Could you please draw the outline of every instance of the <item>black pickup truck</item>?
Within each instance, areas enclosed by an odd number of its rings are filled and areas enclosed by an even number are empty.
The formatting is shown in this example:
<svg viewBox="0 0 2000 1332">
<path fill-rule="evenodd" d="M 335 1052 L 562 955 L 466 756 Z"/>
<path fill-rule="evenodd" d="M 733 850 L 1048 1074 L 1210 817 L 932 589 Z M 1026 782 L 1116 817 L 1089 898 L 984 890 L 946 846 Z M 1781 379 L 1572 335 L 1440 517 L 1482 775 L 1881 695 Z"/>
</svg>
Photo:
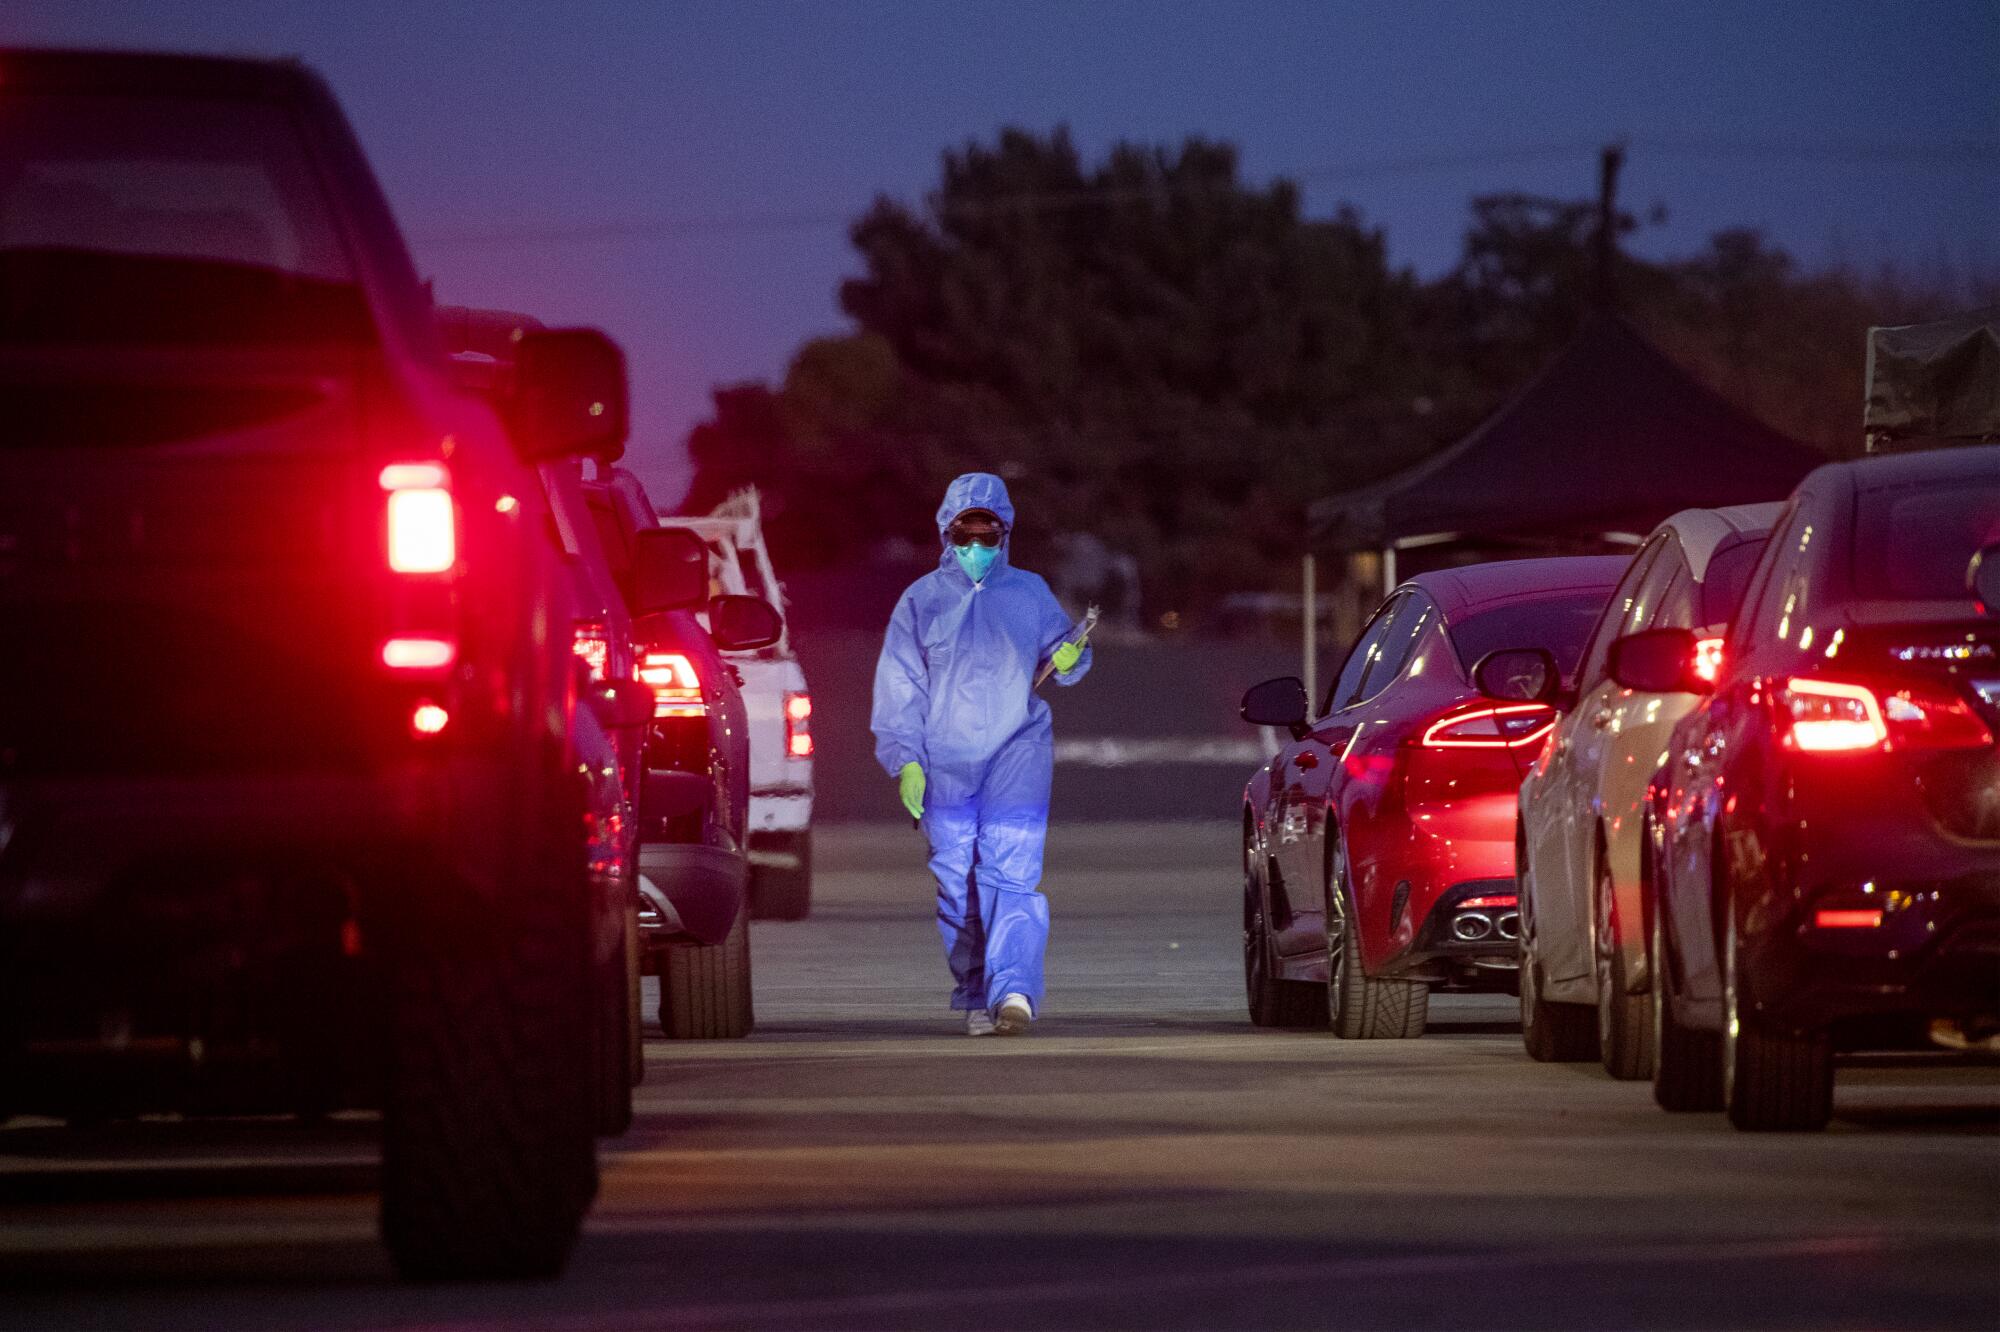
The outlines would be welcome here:
<svg viewBox="0 0 2000 1332">
<path fill-rule="evenodd" d="M 508 419 L 457 386 L 397 227 L 332 94 L 294 62 L 0 50 L 0 845 L 0 1111 L 92 1119 L 135 1113 L 383 1111 L 382 1233 L 401 1272 L 419 1278 L 522 1277 L 558 1272 L 596 1188 L 595 1137 L 609 1076 L 620 907 L 589 869 L 578 711 L 605 701 L 576 668 L 574 586 L 553 543 L 537 464 L 599 449 L 626 430 L 623 358 L 601 333 L 551 330 L 523 339 Z"/>
</svg>

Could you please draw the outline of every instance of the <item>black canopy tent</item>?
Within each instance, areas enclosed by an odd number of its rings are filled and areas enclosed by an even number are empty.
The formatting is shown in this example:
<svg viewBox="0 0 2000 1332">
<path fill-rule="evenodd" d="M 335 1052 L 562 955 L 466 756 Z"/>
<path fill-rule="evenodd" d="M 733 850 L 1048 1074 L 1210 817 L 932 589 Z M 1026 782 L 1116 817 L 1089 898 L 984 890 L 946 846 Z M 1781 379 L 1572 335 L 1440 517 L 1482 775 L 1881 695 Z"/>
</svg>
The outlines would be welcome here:
<svg viewBox="0 0 2000 1332">
<path fill-rule="evenodd" d="M 1597 315 L 1517 396 L 1459 442 L 1411 468 L 1367 487 L 1318 500 L 1309 510 L 1314 544 L 1322 549 L 1382 551 L 1385 581 L 1393 586 L 1397 552 L 1435 545 L 1586 549 L 1628 545 L 1661 520 L 1682 508 L 1722 506 L 1779 499 L 1826 456 L 1756 421 L 1701 384 L 1616 315 Z"/>
</svg>

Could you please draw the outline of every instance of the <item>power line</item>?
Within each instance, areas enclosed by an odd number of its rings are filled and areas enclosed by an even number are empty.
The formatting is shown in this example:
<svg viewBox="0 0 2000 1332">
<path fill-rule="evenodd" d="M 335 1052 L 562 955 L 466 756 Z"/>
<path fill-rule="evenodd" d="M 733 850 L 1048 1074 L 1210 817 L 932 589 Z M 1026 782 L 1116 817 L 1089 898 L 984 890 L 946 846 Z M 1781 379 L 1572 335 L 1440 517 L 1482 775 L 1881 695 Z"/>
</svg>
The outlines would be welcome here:
<svg viewBox="0 0 2000 1332">
<path fill-rule="evenodd" d="M 851 225 L 856 211 L 756 211 L 708 215 L 656 215 L 567 223 L 525 224 L 416 233 L 414 239 L 426 246 L 469 248 L 549 245 L 808 230 Z M 1891 162 L 1934 163 L 2000 160 L 2000 140 L 1957 140 L 1918 145 L 1909 144 L 1760 139 L 1638 137 L 1623 140 L 1629 147 L 1652 155 L 1673 157 L 1812 160 L 1848 164 Z M 1582 141 L 1465 153 L 1416 155 L 1321 166 L 1278 175 L 1295 183 L 1374 180 L 1593 157 L 1601 150 L 1602 140 Z M 1023 191 L 993 202 L 953 204 L 941 211 L 956 217 L 1054 213 L 1106 203 L 1164 199 L 1170 192 L 1162 185 L 1111 190 Z"/>
</svg>

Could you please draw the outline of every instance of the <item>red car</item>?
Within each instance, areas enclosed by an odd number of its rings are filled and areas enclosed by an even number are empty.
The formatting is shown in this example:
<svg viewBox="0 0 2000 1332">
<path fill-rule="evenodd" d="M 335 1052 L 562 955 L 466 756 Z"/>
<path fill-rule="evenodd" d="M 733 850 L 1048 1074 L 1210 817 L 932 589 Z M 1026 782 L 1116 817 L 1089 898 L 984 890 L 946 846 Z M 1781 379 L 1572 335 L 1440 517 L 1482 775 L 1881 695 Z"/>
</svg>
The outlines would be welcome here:
<svg viewBox="0 0 2000 1332">
<path fill-rule="evenodd" d="M 1292 738 L 1248 784 L 1243 812 L 1245 973 L 1251 1019 L 1257 1025 L 1314 1026 L 1330 1022 L 1336 1035 L 1353 1038 L 1414 1037 L 1424 1033 L 1430 988 L 1441 983 L 1511 989 L 1517 966 L 1514 825 L 1517 787 L 1557 719 L 1546 704 L 1495 702 L 1474 688 L 1474 667 L 1491 651 L 1523 644 L 1540 647 L 1569 672 L 1628 559 L 1610 556 L 1509 561 L 1419 575 L 1399 587 L 1378 610 L 1354 645 L 1315 722 L 1301 681 L 1291 676 L 1258 684 L 1242 700 L 1245 721 L 1289 729 Z"/>
</svg>

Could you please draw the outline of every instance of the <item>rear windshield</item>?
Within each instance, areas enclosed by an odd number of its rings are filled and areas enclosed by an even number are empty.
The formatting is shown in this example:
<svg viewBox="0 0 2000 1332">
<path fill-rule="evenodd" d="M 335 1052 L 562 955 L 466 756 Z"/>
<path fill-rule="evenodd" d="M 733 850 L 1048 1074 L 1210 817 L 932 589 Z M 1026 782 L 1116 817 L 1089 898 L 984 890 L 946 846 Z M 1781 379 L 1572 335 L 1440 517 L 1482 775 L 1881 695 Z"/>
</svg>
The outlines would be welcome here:
<svg viewBox="0 0 2000 1332">
<path fill-rule="evenodd" d="M 1574 673 L 1583 649 L 1612 591 L 1610 587 L 1581 591 L 1568 591 L 1475 613 L 1452 622 L 1447 630 L 1466 672 L 1491 651 L 1514 647 L 1541 647 L 1553 653 L 1565 677 Z"/>
<path fill-rule="evenodd" d="M 0 88 L 0 344 L 223 345 L 358 341 L 370 336 L 365 301 L 294 122 L 282 107 L 254 101 L 5 92 Z"/>
<path fill-rule="evenodd" d="M 1861 492 L 1853 556 L 1856 589 L 1862 598 L 1885 600 L 1945 600 L 1967 598 L 1966 571 L 1974 552 L 2000 540 L 2000 478 L 1971 480 L 1959 478 L 1946 485 L 1883 488 Z"/>
</svg>

